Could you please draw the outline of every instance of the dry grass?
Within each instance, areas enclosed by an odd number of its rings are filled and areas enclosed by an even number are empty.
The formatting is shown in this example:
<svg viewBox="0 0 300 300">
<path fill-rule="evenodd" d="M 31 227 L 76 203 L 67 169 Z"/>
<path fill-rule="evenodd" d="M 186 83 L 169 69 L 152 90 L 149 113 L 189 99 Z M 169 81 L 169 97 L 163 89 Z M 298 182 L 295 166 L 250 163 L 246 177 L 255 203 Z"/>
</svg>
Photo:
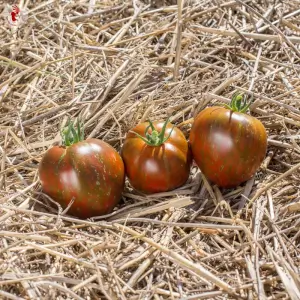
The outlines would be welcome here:
<svg viewBox="0 0 300 300">
<path fill-rule="evenodd" d="M 189 0 L 175 2 L 151 1 L 50 1 L 21 1 L 29 10 L 29 20 L 16 32 L 12 32 L 8 24 L 1 18 L 0 87 L 3 92 L 0 99 L 0 299 L 269 299 L 300 299 L 299 261 L 300 217 L 299 187 L 300 147 L 299 143 L 300 39 L 299 0 L 280 1 L 256 0 L 250 1 L 210 0 L 195 1 Z M 228 101 L 236 89 L 254 95 L 255 102 L 251 107 L 251 113 L 261 120 L 268 130 L 269 141 L 267 156 L 255 178 L 235 189 L 223 190 L 209 184 L 194 165 L 187 184 L 178 190 L 158 195 L 146 196 L 133 191 L 127 183 L 122 202 L 111 215 L 93 220 L 78 220 L 65 214 L 42 193 L 39 185 L 37 167 L 43 153 L 54 144 L 60 142 L 59 128 L 65 124 L 68 116 L 85 118 L 87 136 L 103 139 L 119 150 L 129 128 L 148 118 L 163 119 L 173 112 L 172 121 L 188 135 L 194 116 L 207 105 Z"/>
</svg>

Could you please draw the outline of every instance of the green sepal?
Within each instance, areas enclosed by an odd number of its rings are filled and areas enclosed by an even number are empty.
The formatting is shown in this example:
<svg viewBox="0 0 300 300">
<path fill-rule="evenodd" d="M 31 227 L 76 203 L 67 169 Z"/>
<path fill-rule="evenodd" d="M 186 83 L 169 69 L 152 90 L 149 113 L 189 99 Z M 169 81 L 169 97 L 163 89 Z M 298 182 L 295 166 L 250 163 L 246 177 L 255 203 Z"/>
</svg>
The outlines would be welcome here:
<svg viewBox="0 0 300 300">
<path fill-rule="evenodd" d="M 67 123 L 67 126 L 61 130 L 62 142 L 64 146 L 70 146 L 74 144 L 84 140 L 84 135 L 83 124 L 79 121 L 79 117 L 77 120 L 77 131 L 74 126 L 74 122 L 71 121 L 69 116 Z"/>
<path fill-rule="evenodd" d="M 234 112 L 237 112 L 244 113 L 248 110 L 250 106 L 253 102 L 253 96 L 252 94 L 251 99 L 248 103 L 247 100 L 247 96 L 238 92 L 235 92 L 232 97 L 230 104 L 223 104 L 224 107 Z"/>
<path fill-rule="evenodd" d="M 143 137 L 139 134 L 133 131 L 129 131 L 132 133 L 133 133 L 144 141 L 147 145 L 152 146 L 159 146 L 166 142 L 170 137 L 172 133 L 175 126 L 174 124 L 168 136 L 165 139 L 165 134 L 167 125 L 169 122 L 169 117 L 168 117 L 163 126 L 161 132 L 158 132 L 155 128 L 153 124 L 150 120 L 148 120 L 149 124 L 146 128 L 145 131 L 145 137 Z M 150 135 L 149 132 L 148 132 L 151 127 L 152 131 Z"/>
</svg>

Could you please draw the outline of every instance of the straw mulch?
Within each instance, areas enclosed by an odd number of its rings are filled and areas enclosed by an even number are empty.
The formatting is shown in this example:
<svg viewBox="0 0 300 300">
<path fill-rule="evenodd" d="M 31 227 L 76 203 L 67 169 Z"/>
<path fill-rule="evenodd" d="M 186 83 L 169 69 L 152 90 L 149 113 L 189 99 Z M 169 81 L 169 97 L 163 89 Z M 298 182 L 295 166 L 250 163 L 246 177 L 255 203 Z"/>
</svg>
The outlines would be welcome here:
<svg viewBox="0 0 300 300">
<path fill-rule="evenodd" d="M 0 86 L 1 90 L 0 109 L 0 299 L 255 299 L 300 299 L 299 260 L 300 203 L 299 199 L 300 163 L 299 128 L 300 124 L 299 99 L 300 42 L 299 1 L 187 0 L 178 4 L 173 1 L 49 1 L 20 1 L 28 8 L 28 21 L 15 32 L 2 17 L 1 21 Z M 194 116 L 206 106 L 228 102 L 236 89 L 252 95 L 255 101 L 250 112 L 262 121 L 268 132 L 268 153 L 255 178 L 236 188 L 224 190 L 207 182 L 195 165 L 192 169 L 189 180 L 182 188 L 168 193 L 146 196 L 134 191 L 127 182 L 121 203 L 111 215 L 91 220 L 79 220 L 70 216 L 42 193 L 38 177 L 38 163 L 47 149 L 60 141 L 59 131 L 69 117 L 82 116 L 86 125 L 86 136 L 102 139 L 119 150 L 129 129 L 150 117 L 154 120 L 163 119 L 172 114 L 171 120 L 188 136 Z"/>
</svg>

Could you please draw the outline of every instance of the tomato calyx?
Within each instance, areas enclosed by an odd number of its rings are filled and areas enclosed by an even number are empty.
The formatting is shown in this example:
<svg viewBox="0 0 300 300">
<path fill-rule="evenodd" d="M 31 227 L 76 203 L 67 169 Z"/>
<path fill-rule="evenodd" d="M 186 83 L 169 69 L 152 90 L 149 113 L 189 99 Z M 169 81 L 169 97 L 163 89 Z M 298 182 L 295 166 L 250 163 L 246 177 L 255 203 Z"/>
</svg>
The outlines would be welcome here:
<svg viewBox="0 0 300 300">
<path fill-rule="evenodd" d="M 77 122 L 77 127 L 75 130 L 74 122 L 71 121 L 69 117 L 67 126 L 63 129 L 62 128 L 61 134 L 62 138 L 62 142 L 64 146 L 70 146 L 84 140 L 84 132 L 83 125 L 78 119 Z"/>
<path fill-rule="evenodd" d="M 225 104 L 225 107 L 229 109 L 234 112 L 236 112 L 245 113 L 253 102 L 253 95 L 248 103 L 247 101 L 247 97 L 243 94 L 236 92 L 233 95 L 233 96 L 229 105 Z"/>
<path fill-rule="evenodd" d="M 148 120 L 149 124 L 146 128 L 145 130 L 145 134 L 146 138 L 133 131 L 129 131 L 132 133 L 133 133 L 143 140 L 147 145 L 152 146 L 159 146 L 166 142 L 168 140 L 172 133 L 175 125 L 174 124 L 168 136 L 166 138 L 165 135 L 166 127 L 169 121 L 169 118 L 167 118 L 167 119 L 163 125 L 161 132 L 158 132 L 155 128 L 151 120 Z M 152 131 L 150 135 L 148 132 L 151 127 Z"/>
</svg>

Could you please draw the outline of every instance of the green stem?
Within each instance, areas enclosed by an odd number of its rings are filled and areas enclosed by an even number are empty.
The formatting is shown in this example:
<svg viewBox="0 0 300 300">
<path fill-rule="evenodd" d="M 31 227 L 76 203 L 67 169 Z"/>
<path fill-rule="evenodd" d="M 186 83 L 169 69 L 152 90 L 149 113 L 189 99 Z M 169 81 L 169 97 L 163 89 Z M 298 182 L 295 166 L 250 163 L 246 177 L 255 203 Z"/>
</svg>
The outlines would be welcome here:
<svg viewBox="0 0 300 300">
<path fill-rule="evenodd" d="M 251 99 L 248 103 L 247 101 L 247 97 L 244 95 L 237 92 L 236 91 L 233 95 L 233 96 L 229 105 L 225 104 L 225 107 L 235 112 L 245 113 L 253 102 L 253 96 L 251 96 Z"/>
<path fill-rule="evenodd" d="M 71 121 L 70 118 L 68 118 L 67 125 L 64 129 L 61 130 L 62 141 L 64 146 L 70 146 L 84 140 L 84 133 L 83 126 L 79 119 L 77 119 L 77 131 L 74 126 L 74 122 Z"/>
<path fill-rule="evenodd" d="M 166 142 L 170 137 L 173 131 L 174 127 L 174 124 L 170 132 L 166 138 L 165 136 L 166 128 L 169 121 L 169 118 L 167 118 L 167 119 L 163 125 L 161 132 L 158 132 L 155 128 L 153 124 L 150 120 L 148 120 L 149 124 L 146 128 L 144 133 L 145 135 L 145 137 L 144 137 L 137 133 L 133 131 L 129 131 L 132 133 L 133 133 L 145 142 L 147 145 L 152 146 L 159 146 Z M 149 132 L 150 127 L 152 130 L 151 135 Z"/>
</svg>

